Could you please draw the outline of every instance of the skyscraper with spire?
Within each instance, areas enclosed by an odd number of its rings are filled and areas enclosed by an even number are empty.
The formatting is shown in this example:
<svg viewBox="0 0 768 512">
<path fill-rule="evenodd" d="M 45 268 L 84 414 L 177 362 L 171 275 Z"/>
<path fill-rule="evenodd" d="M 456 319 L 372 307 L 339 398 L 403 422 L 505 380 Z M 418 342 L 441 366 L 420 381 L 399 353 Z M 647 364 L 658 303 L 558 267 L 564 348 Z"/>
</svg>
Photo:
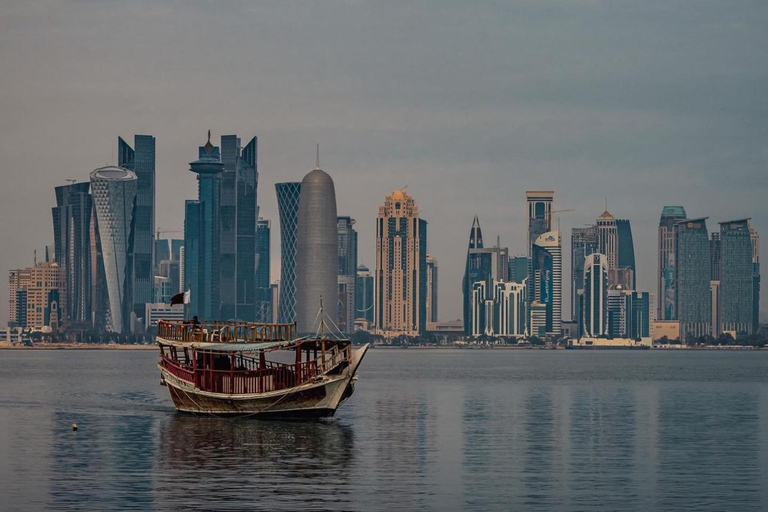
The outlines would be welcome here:
<svg viewBox="0 0 768 512">
<path fill-rule="evenodd" d="M 189 316 L 198 316 L 202 320 L 216 320 L 220 318 L 220 279 L 219 266 L 220 244 L 219 237 L 220 191 L 221 175 L 225 167 L 221 160 L 219 148 L 212 145 L 209 130 L 207 143 L 199 149 L 199 159 L 190 163 L 190 171 L 197 175 L 198 185 L 198 200 L 186 200 L 184 233 L 185 237 L 185 278 L 191 292 L 191 301 L 189 307 Z"/>
<path fill-rule="evenodd" d="M 509 263 L 508 249 L 500 247 L 500 243 L 497 242 L 496 246 L 488 248 L 484 247 L 482 233 L 478 217 L 475 215 L 471 228 L 462 287 L 463 291 L 463 311 L 464 331 L 466 335 L 472 335 L 473 302 L 477 300 L 479 289 L 484 293 L 490 293 L 495 289 L 494 281 L 508 281 Z M 481 287 L 475 287 L 475 283 L 486 283 Z"/>
</svg>

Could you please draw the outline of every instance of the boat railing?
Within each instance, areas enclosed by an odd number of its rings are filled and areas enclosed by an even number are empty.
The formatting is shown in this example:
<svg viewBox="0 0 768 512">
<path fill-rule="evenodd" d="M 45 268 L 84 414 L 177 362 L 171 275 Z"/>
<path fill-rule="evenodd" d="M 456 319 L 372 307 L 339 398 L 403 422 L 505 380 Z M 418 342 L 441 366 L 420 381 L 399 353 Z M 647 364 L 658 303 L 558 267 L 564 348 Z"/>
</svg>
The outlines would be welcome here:
<svg viewBox="0 0 768 512">
<path fill-rule="evenodd" d="M 183 365 L 164 355 L 161 355 L 161 364 L 171 374 L 181 379 L 194 384 L 200 390 L 214 393 L 235 394 L 263 393 L 295 387 L 312 381 L 318 374 L 318 368 L 317 361 L 313 360 L 290 364 L 271 362 L 266 362 L 263 368 L 254 365 L 254 361 L 242 360 L 243 365 L 226 370 L 203 368 L 196 369 Z"/>
<path fill-rule="evenodd" d="M 318 358 L 317 359 L 319 372 L 324 373 L 330 370 L 345 360 L 349 361 L 351 358 L 351 346 L 347 345 L 342 347 L 335 345 Z"/>
<path fill-rule="evenodd" d="M 158 337 L 169 341 L 188 342 L 254 343 L 264 342 L 285 341 L 297 338 L 297 327 L 295 323 L 274 324 L 268 323 L 232 322 L 204 322 L 200 323 L 172 322 L 161 320 L 158 323 Z"/>
</svg>

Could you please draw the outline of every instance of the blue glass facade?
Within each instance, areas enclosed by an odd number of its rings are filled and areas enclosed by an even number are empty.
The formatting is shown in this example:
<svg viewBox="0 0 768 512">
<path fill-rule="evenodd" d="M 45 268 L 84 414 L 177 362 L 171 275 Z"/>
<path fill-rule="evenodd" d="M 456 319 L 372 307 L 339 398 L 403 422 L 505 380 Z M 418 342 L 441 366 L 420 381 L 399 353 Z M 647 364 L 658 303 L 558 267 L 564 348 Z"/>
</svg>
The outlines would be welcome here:
<svg viewBox="0 0 768 512">
<path fill-rule="evenodd" d="M 63 320 L 88 323 L 92 322 L 91 222 L 93 214 L 93 204 L 89 181 L 55 188 L 56 206 L 52 208 L 55 254 L 55 260 L 64 271 L 66 284 L 65 297 L 66 311 L 62 312 Z"/>
<path fill-rule="evenodd" d="M 636 290 L 636 274 L 635 255 L 632 231 L 630 221 L 623 219 L 617 219 L 617 240 L 618 250 L 617 267 L 620 269 L 627 269 L 631 271 L 631 283 L 626 283 L 631 285 L 631 289 Z"/>
<path fill-rule="evenodd" d="M 131 170 L 136 174 L 137 180 L 136 205 L 134 224 L 134 236 L 132 253 L 131 257 L 132 263 L 131 273 L 132 277 L 131 291 L 132 312 L 138 317 L 143 318 L 145 314 L 145 304 L 153 302 L 154 270 L 154 260 L 153 256 L 155 223 L 155 163 L 156 141 L 154 136 L 148 135 L 134 135 L 134 148 L 130 147 L 122 138 L 118 138 L 118 166 Z"/>
<path fill-rule="evenodd" d="M 281 238 L 281 278 L 279 292 L 278 321 L 282 323 L 296 322 L 296 258 L 298 214 L 301 182 L 276 183 L 276 188 Z"/>
<path fill-rule="evenodd" d="M 584 266 L 587 256 L 598 252 L 598 235 L 596 225 L 582 228 L 573 228 L 571 240 L 571 319 L 574 321 L 580 321 L 579 302 L 579 292 L 584 289 Z"/>
<path fill-rule="evenodd" d="M 717 334 L 723 331 L 735 331 L 738 333 L 751 334 L 753 330 L 754 296 L 753 292 L 754 280 L 754 271 L 751 240 L 748 219 L 720 223 L 720 274 L 719 315 L 721 325 L 716 327 Z"/>
<path fill-rule="evenodd" d="M 707 230 L 705 218 L 679 221 L 674 225 L 675 239 L 675 273 L 676 279 L 675 290 L 677 319 L 680 323 L 681 340 L 689 341 L 689 339 L 710 334 L 712 313 L 711 306 L 710 273 L 710 251 L 709 234 Z"/>
</svg>

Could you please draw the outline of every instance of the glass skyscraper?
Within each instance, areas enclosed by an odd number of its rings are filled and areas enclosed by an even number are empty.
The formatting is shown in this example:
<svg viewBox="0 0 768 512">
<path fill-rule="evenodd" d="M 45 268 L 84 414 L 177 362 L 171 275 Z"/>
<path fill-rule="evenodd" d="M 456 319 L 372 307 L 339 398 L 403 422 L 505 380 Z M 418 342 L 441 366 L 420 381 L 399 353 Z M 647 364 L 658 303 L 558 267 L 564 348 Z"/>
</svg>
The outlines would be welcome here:
<svg viewBox="0 0 768 512">
<path fill-rule="evenodd" d="M 675 288 L 676 281 L 675 272 L 675 234 L 674 227 L 676 222 L 686 218 L 685 209 L 681 206 L 665 206 L 662 211 L 658 231 L 658 288 L 657 292 L 658 306 L 658 312 L 657 319 L 662 320 L 676 320 L 676 316 L 675 303 L 676 305 Z"/>
<path fill-rule="evenodd" d="M 301 182 L 285 182 L 275 184 L 276 190 L 280 223 L 281 245 L 281 278 L 279 290 L 278 321 L 282 323 L 291 323 L 296 321 L 296 259 L 298 214 L 301 186 Z"/>
<path fill-rule="evenodd" d="M 221 175 L 219 215 L 220 230 L 219 234 L 220 256 L 219 261 L 221 318 L 254 321 L 257 315 L 257 290 L 255 270 L 257 257 L 256 238 L 258 210 L 256 197 L 258 180 L 257 163 L 257 137 L 252 138 L 245 148 L 240 147 L 241 139 L 235 135 L 226 135 L 221 137 L 221 161 L 225 167 Z"/>
<path fill-rule="evenodd" d="M 65 309 L 63 319 L 70 322 L 92 323 L 91 270 L 91 225 L 93 204 L 89 182 L 82 182 L 55 188 L 56 206 L 52 208 L 55 254 L 55 259 L 65 276 Z"/>
<path fill-rule="evenodd" d="M 530 312 L 532 316 L 530 334 L 538 336 L 545 334 L 557 336 L 561 334 L 562 310 L 562 260 L 560 234 L 557 230 L 541 234 L 533 244 L 531 259 L 531 277 L 529 281 Z M 532 321 L 535 314 L 537 318 L 536 322 Z"/>
<path fill-rule="evenodd" d="M 355 295 L 356 307 L 356 319 L 363 319 L 367 321 L 369 327 L 373 323 L 374 317 L 374 284 L 373 277 L 368 267 L 360 265 L 357 270 Z"/>
<path fill-rule="evenodd" d="M 122 138 L 118 138 L 118 166 L 133 171 L 137 178 L 136 207 L 134 223 L 134 233 L 132 253 L 132 293 L 131 297 L 132 305 L 132 312 L 138 317 L 143 318 L 145 314 L 145 304 L 153 302 L 154 270 L 154 260 L 153 256 L 155 228 L 155 155 L 156 141 L 154 136 L 148 135 L 134 135 L 134 148 L 130 147 Z"/>
<path fill-rule="evenodd" d="M 753 326 L 754 299 L 753 290 L 753 253 L 749 227 L 749 219 L 720 222 L 720 269 L 719 312 L 720 326 L 713 326 L 713 334 L 717 335 L 724 331 L 733 331 L 737 333 L 752 334 Z"/>
<path fill-rule="evenodd" d="M 636 291 L 636 276 L 635 255 L 632 231 L 630 221 L 625 219 L 617 219 L 617 237 L 618 249 L 617 266 L 619 273 L 619 283 Z M 626 275 L 628 272 L 630 275 L 622 279 L 622 274 Z"/>
<path fill-rule="evenodd" d="M 355 220 L 348 216 L 337 216 L 338 242 L 338 317 L 337 324 L 343 332 L 352 332 L 356 315 L 356 286 L 358 241 L 357 232 L 354 228 Z"/>
<path fill-rule="evenodd" d="M 675 242 L 675 306 L 676 317 L 680 324 L 681 341 L 686 341 L 693 337 L 705 336 L 711 333 L 711 324 L 712 314 L 711 307 L 710 268 L 710 248 L 709 235 L 706 225 L 706 218 L 680 220 L 674 224 Z"/>
<path fill-rule="evenodd" d="M 572 229 L 571 248 L 571 319 L 576 322 L 580 322 L 579 292 L 584 289 L 584 266 L 587 256 L 598 252 L 598 238 L 596 225 L 586 227 Z"/>
<path fill-rule="evenodd" d="M 134 235 L 134 220 L 137 198 L 137 177 L 134 172 L 120 167 L 109 166 L 94 170 L 90 175 L 93 200 L 103 264 L 103 276 L 105 281 L 109 307 L 106 325 L 107 330 L 118 333 L 128 332 L 130 325 L 130 315 L 133 311 L 131 299 L 133 279 L 131 273 L 135 267 L 132 263 Z"/>
</svg>

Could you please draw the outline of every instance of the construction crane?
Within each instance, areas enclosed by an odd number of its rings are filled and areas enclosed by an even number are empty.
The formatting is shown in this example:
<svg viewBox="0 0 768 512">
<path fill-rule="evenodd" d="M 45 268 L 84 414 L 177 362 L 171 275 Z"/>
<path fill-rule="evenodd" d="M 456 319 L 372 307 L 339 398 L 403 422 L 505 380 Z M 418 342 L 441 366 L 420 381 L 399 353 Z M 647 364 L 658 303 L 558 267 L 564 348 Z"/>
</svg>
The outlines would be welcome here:
<svg viewBox="0 0 768 512">
<path fill-rule="evenodd" d="M 180 233 L 183 231 L 179 230 L 162 230 L 159 226 L 156 230 L 156 240 L 159 240 L 161 234 L 176 233 Z"/>
</svg>

